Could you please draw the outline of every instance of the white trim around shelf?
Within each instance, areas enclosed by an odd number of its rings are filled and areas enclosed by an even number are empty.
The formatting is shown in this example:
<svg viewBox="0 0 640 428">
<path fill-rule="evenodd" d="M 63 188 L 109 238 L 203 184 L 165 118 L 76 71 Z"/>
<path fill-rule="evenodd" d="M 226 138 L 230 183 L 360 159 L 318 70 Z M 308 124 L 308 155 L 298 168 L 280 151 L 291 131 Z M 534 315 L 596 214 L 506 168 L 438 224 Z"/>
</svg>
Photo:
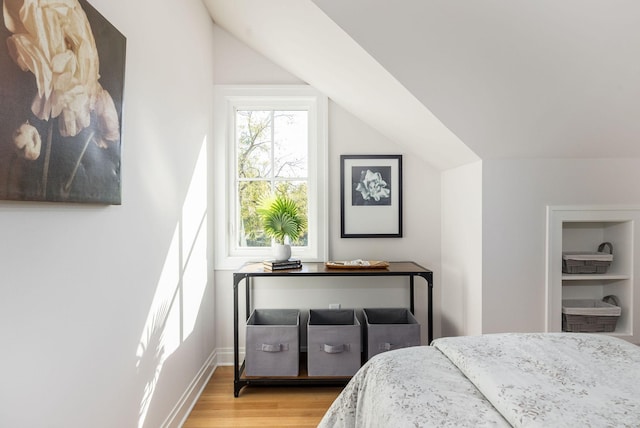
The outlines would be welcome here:
<svg viewBox="0 0 640 428">
<path fill-rule="evenodd" d="M 640 316 L 634 312 L 640 307 L 640 289 L 636 289 L 634 271 L 640 271 L 640 261 L 636 261 L 635 255 L 640 253 L 640 240 L 635 231 L 636 227 L 640 222 L 640 206 L 634 205 L 610 206 L 547 206 L 546 243 L 546 331 L 561 331 L 562 318 L 561 307 L 563 292 L 578 286 L 601 286 L 607 289 L 620 286 L 626 296 L 622 306 L 627 311 L 623 325 L 619 321 L 615 332 L 605 333 L 636 343 L 640 342 Z M 562 274 L 563 228 L 564 223 L 587 223 L 602 224 L 603 228 L 609 225 L 616 227 L 615 223 L 629 223 L 629 228 L 627 245 L 618 253 L 623 255 L 622 264 L 618 263 L 617 268 L 606 274 Z"/>
<path fill-rule="evenodd" d="M 561 281 L 598 281 L 621 280 L 627 280 L 631 278 L 631 276 L 626 274 L 562 274 Z"/>
</svg>

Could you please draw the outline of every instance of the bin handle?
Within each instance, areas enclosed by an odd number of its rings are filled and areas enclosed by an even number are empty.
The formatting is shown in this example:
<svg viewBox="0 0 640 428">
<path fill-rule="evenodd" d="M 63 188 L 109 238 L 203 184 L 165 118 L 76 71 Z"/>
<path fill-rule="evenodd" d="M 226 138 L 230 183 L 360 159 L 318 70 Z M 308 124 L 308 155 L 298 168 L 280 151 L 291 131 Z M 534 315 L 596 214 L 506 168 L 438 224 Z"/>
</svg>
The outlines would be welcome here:
<svg viewBox="0 0 640 428">
<path fill-rule="evenodd" d="M 613 254 L 613 245 L 609 242 L 602 242 L 598 247 L 597 251 L 602 253 L 606 246 L 609 254 Z"/>
<path fill-rule="evenodd" d="M 619 307 L 620 306 L 621 306 L 618 298 L 614 295 L 606 295 L 602 300 L 603 302 L 611 304 Z"/>
<path fill-rule="evenodd" d="M 409 347 L 416 346 L 416 344 L 410 342 L 406 342 L 403 344 L 396 344 L 385 342 L 387 343 L 381 343 L 378 345 L 378 349 L 386 351 L 404 348 L 405 347 Z"/>
<path fill-rule="evenodd" d="M 337 345 L 323 344 L 323 351 L 330 354 L 341 353 L 345 351 L 348 351 L 348 344 L 341 344 Z"/>
<path fill-rule="evenodd" d="M 276 352 L 287 351 L 288 349 L 288 344 L 268 344 L 264 343 L 260 345 L 257 345 L 256 350 L 266 352 Z"/>
</svg>

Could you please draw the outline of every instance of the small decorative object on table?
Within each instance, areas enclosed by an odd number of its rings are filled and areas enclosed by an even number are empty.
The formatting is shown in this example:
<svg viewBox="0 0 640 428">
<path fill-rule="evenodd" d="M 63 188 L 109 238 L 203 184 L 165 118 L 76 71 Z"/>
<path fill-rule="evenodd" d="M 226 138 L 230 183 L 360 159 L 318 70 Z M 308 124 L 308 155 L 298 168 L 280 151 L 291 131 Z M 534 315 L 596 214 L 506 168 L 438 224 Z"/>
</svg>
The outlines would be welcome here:
<svg viewBox="0 0 640 428">
<path fill-rule="evenodd" d="M 283 261 L 277 261 L 272 259 L 263 261 L 263 265 L 265 269 L 270 271 L 291 269 L 297 269 L 303 267 L 300 259 L 291 258 L 291 259 Z"/>
<path fill-rule="evenodd" d="M 295 200 L 281 194 L 276 196 L 268 197 L 262 200 L 260 205 L 257 211 L 263 224 L 265 235 L 273 239 L 273 256 L 277 262 L 281 262 L 288 261 L 291 256 L 291 248 L 287 240 L 294 242 L 298 241 L 304 233 L 307 226 L 307 221 L 306 214 L 299 210 Z"/>
<path fill-rule="evenodd" d="M 331 261 L 325 262 L 325 266 L 329 268 L 346 269 L 380 269 L 389 267 L 389 263 L 385 261 L 370 260 L 366 260 L 356 259 L 357 260 L 345 261 Z"/>
</svg>

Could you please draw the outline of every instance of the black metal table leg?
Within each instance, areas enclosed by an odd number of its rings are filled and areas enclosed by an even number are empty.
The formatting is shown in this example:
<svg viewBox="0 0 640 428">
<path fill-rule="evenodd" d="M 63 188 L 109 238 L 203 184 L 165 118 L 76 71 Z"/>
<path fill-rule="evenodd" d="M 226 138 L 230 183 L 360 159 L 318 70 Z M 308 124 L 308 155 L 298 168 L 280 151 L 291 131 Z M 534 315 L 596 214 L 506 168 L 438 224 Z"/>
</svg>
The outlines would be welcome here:
<svg viewBox="0 0 640 428">
<path fill-rule="evenodd" d="M 242 276 L 234 274 L 234 345 L 234 397 L 238 397 L 240 388 L 241 388 L 240 381 L 239 352 L 239 328 L 238 321 L 239 323 L 238 296 L 238 287 L 239 283 L 242 279 Z"/>
</svg>

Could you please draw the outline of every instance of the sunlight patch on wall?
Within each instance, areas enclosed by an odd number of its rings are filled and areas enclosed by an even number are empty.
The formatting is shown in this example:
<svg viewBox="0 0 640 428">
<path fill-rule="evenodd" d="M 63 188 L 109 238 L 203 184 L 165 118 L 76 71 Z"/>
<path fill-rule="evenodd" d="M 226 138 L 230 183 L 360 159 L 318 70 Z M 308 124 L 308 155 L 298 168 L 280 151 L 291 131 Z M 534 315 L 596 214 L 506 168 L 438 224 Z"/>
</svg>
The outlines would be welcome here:
<svg viewBox="0 0 640 428">
<path fill-rule="evenodd" d="M 185 200 L 182 211 L 182 251 L 184 256 L 183 260 L 186 265 L 190 259 L 189 254 L 197 239 L 197 234 L 202 234 L 202 230 L 200 230 L 207 213 L 207 164 L 206 139 L 202 146 Z"/>
<path fill-rule="evenodd" d="M 138 376 L 145 381 L 144 393 L 140 404 L 139 419 L 139 427 L 143 426 L 164 362 L 168 356 L 176 350 L 180 342 L 179 314 L 176 314 L 176 308 L 175 301 L 180 277 L 179 270 L 179 225 L 176 225 L 156 291 L 136 354 Z"/>
<path fill-rule="evenodd" d="M 159 381 L 164 363 L 194 331 L 208 282 L 207 237 L 207 208 L 208 204 L 207 169 L 207 142 L 206 137 L 203 141 L 181 212 L 174 231 L 157 285 L 156 290 L 136 353 L 138 376 L 145 385 L 144 392 L 140 405 L 138 427 L 143 427 Z"/>
<path fill-rule="evenodd" d="M 194 330 L 207 283 L 207 262 L 206 258 L 207 248 L 207 240 L 206 225 L 203 225 L 197 237 L 184 272 L 183 285 L 183 340 L 189 337 Z"/>
<path fill-rule="evenodd" d="M 190 336 L 195 326 L 208 278 L 207 249 L 207 163 L 206 140 L 204 140 L 183 207 L 182 218 L 183 291 L 182 307 L 183 311 L 183 341 Z"/>
</svg>

